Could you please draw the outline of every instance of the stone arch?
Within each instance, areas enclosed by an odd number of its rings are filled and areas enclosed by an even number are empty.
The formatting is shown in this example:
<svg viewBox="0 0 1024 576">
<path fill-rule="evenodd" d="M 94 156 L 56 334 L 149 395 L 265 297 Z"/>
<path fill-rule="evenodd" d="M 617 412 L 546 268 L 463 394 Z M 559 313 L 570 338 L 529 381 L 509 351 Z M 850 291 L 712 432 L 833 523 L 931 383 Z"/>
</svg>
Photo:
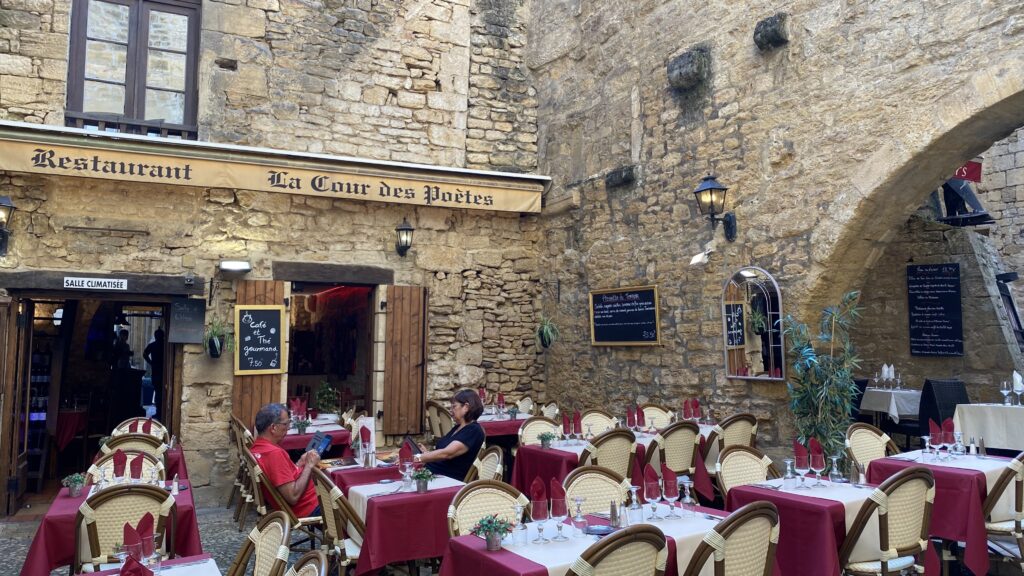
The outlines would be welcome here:
<svg viewBox="0 0 1024 576">
<path fill-rule="evenodd" d="M 930 132 L 893 134 L 891 140 L 853 170 L 843 188 L 836 193 L 828 214 L 824 215 L 812 235 L 812 257 L 816 273 L 809 276 L 815 279 L 804 299 L 802 314 L 815 311 L 836 300 L 845 291 L 862 286 L 867 272 L 882 255 L 894 233 L 940 184 L 950 177 L 953 170 L 1024 125 L 1024 61 L 1017 59 L 1008 60 L 977 71 L 957 89 L 936 100 L 933 107 L 916 111 L 921 114 L 931 114 L 933 119 Z"/>
</svg>

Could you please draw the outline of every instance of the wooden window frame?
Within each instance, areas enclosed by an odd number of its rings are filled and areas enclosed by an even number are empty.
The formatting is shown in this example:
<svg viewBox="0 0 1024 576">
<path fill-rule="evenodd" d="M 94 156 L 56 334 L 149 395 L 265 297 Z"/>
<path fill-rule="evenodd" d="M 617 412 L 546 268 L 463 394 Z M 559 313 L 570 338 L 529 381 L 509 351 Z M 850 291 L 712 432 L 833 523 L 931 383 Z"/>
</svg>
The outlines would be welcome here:
<svg viewBox="0 0 1024 576">
<path fill-rule="evenodd" d="M 65 115 L 67 125 L 80 128 L 94 127 L 101 131 L 112 131 L 189 139 L 197 139 L 198 89 L 197 81 L 200 31 L 201 2 L 188 0 L 101 0 L 108 3 L 129 6 L 129 23 L 127 61 L 125 76 L 125 114 L 83 112 L 88 9 L 90 0 L 75 0 L 72 15 L 69 60 L 67 101 Z M 145 109 L 146 74 L 148 63 L 148 23 L 148 14 L 154 10 L 189 16 L 186 54 L 184 123 L 180 124 L 160 121 L 144 120 Z"/>
</svg>

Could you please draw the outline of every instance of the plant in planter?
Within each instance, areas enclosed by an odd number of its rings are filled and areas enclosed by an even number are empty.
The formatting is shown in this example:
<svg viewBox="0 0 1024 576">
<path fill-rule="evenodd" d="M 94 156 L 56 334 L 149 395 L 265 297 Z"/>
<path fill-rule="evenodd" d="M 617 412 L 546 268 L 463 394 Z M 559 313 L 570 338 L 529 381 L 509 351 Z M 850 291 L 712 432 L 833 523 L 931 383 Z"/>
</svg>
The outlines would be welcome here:
<svg viewBox="0 0 1024 576">
<path fill-rule="evenodd" d="M 749 314 L 749 321 L 755 335 L 760 335 L 766 333 L 768 330 L 768 322 L 764 313 L 758 308 L 751 307 Z"/>
<path fill-rule="evenodd" d="M 499 518 L 495 515 L 487 515 L 479 520 L 477 524 L 472 528 L 471 533 L 479 537 L 484 537 L 487 543 L 486 548 L 490 551 L 496 551 L 501 549 L 501 542 L 505 535 L 511 533 L 512 529 L 512 525 L 506 518 Z"/>
<path fill-rule="evenodd" d="M 546 317 L 541 313 L 535 336 L 537 344 L 545 349 L 551 346 L 559 337 L 559 330 L 550 317 Z"/>
<path fill-rule="evenodd" d="M 556 437 L 555 433 L 548 431 L 539 434 L 538 438 L 541 442 L 542 448 L 550 448 L 552 442 Z"/>
<path fill-rule="evenodd" d="M 416 491 L 419 493 L 426 493 L 428 489 L 428 483 L 436 477 L 427 467 L 422 467 L 412 471 L 411 478 L 416 482 Z"/>
<path fill-rule="evenodd" d="M 317 410 L 323 413 L 336 413 L 338 406 L 337 402 L 338 396 L 337 392 L 328 380 L 322 380 L 317 390 L 315 397 Z"/>
<path fill-rule="evenodd" d="M 61 484 L 69 489 L 69 495 L 72 497 L 76 497 L 80 496 L 83 487 L 85 483 L 85 476 L 81 473 L 74 473 L 62 479 Z"/>
<path fill-rule="evenodd" d="M 294 425 L 300 435 L 305 434 L 306 430 L 312 423 L 309 419 L 305 418 L 298 418 L 294 420 Z"/>
<path fill-rule="evenodd" d="M 233 350 L 233 340 L 228 336 L 226 327 L 222 321 L 213 318 L 207 328 L 204 339 L 204 347 L 211 358 L 219 358 L 224 350 L 230 352 Z"/>
<path fill-rule="evenodd" d="M 850 413 L 858 392 L 852 374 L 860 365 L 849 337 L 849 331 L 860 317 L 859 292 L 853 291 L 844 295 L 838 305 L 827 307 L 822 311 L 818 335 L 811 336 L 807 325 L 798 322 L 789 315 L 784 319 L 785 334 L 789 343 L 788 351 L 793 364 L 787 385 L 791 407 L 801 442 L 806 443 L 812 436 L 821 443 L 827 454 L 843 454 L 845 433 L 850 423 Z"/>
</svg>

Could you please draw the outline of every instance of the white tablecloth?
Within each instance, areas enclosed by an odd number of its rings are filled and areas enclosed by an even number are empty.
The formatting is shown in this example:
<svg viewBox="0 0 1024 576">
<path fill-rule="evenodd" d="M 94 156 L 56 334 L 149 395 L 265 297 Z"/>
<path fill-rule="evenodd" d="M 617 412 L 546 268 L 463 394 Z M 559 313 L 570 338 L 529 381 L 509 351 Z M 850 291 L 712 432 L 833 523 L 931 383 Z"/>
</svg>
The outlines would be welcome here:
<svg viewBox="0 0 1024 576">
<path fill-rule="evenodd" d="M 401 480 L 393 482 L 352 486 L 349 489 L 348 500 L 360 518 L 365 521 L 366 515 L 367 501 L 369 497 L 374 495 L 395 493 L 402 485 Z M 438 476 L 429 482 L 428 490 L 451 487 L 460 487 L 466 485 L 463 482 L 442 476 Z M 411 491 L 415 491 L 415 484 Z"/>
<path fill-rule="evenodd" d="M 478 418 L 478 422 L 503 421 L 511 420 L 508 414 L 503 415 L 493 414 L 483 414 Z M 532 416 L 529 414 L 517 413 L 516 420 L 524 421 Z"/>
<path fill-rule="evenodd" d="M 966 404 L 957 406 L 954 416 L 955 429 L 963 433 L 966 444 L 971 436 L 977 440 L 984 437 L 985 447 L 1018 450 L 1024 450 L 1024 407 L 995 404 Z"/>
<path fill-rule="evenodd" d="M 315 423 L 307 427 L 303 434 L 314 434 L 318 432 L 322 432 L 327 433 L 339 431 L 345 429 L 341 425 L 326 423 L 318 424 Z M 289 435 L 298 435 L 299 433 L 297 429 L 291 429 L 286 433 Z M 319 421 L 313 421 L 318 423 Z"/>
<path fill-rule="evenodd" d="M 887 390 L 876 388 L 867 388 L 861 398 L 860 411 L 872 411 L 888 414 L 892 421 L 898 423 L 901 417 L 916 417 L 919 413 L 919 408 L 921 397 L 921 390 Z"/>
</svg>

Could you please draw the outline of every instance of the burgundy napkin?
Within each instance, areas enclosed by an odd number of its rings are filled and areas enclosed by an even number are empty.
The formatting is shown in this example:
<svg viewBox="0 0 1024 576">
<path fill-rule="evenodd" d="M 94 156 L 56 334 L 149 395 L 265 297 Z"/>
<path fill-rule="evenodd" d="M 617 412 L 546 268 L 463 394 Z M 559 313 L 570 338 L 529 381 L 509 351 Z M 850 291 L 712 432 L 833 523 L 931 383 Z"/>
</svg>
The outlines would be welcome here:
<svg viewBox="0 0 1024 576">
<path fill-rule="evenodd" d="M 124 475 L 127 462 L 127 455 L 119 449 L 117 449 L 112 456 L 113 466 L 113 473 L 114 477 L 123 477 Z"/>
<path fill-rule="evenodd" d="M 701 411 L 700 404 L 698 399 L 694 398 L 692 402 L 692 409 L 693 417 L 698 419 L 702 417 Z"/>
<path fill-rule="evenodd" d="M 143 558 L 148 557 L 153 555 L 154 549 L 153 537 L 154 533 L 154 519 L 152 513 L 147 512 L 138 523 L 136 530 L 138 537 L 141 541 Z"/>
<path fill-rule="evenodd" d="M 399 452 L 399 462 L 411 462 L 413 459 L 413 450 L 409 443 L 408 439 L 401 445 Z"/>
<path fill-rule="evenodd" d="M 299 397 L 293 397 L 289 399 L 289 408 L 290 412 L 294 415 L 298 413 L 300 405 L 300 401 Z"/>
<path fill-rule="evenodd" d="M 819 441 L 815 437 L 811 437 L 809 440 L 810 453 L 812 456 L 817 455 L 823 455 L 823 449 Z"/>
<path fill-rule="evenodd" d="M 486 404 L 487 393 L 485 388 L 483 387 L 479 387 L 478 390 L 478 394 L 482 403 Z"/>
<path fill-rule="evenodd" d="M 572 434 L 572 426 L 570 421 L 570 417 L 568 413 L 563 413 L 562 420 L 563 434 L 567 436 Z"/>
<path fill-rule="evenodd" d="M 152 419 L 147 419 L 142 425 L 142 430 L 141 428 L 142 433 L 149 434 L 151 433 L 152 425 Z"/>
<path fill-rule="evenodd" d="M 637 425 L 642 428 L 646 426 L 645 420 L 645 416 L 643 410 L 637 405 L 636 414 Z"/>
<path fill-rule="evenodd" d="M 129 464 L 130 476 L 133 479 L 141 479 L 143 462 L 144 458 L 144 454 L 140 453 L 134 458 L 133 458 Z"/>
<path fill-rule="evenodd" d="M 504 393 L 498 393 L 497 398 L 497 403 L 500 408 L 503 408 L 505 405 L 505 398 L 503 394 Z"/>
<path fill-rule="evenodd" d="M 123 527 L 123 545 L 126 547 L 134 547 L 135 553 L 141 553 L 141 539 L 136 528 L 131 525 L 131 523 L 126 522 Z M 134 557 L 133 553 L 128 557 Z M 134 549 L 129 548 L 130 551 Z"/>
<path fill-rule="evenodd" d="M 119 574 L 122 576 L 153 576 L 153 572 L 149 569 L 141 564 L 139 561 L 132 557 L 128 557 L 123 565 L 120 569 Z"/>
<path fill-rule="evenodd" d="M 644 483 L 643 490 L 645 499 L 648 499 L 647 488 L 649 484 L 658 485 L 659 477 L 657 472 L 651 464 L 647 464 L 644 469 Z"/>
<path fill-rule="evenodd" d="M 634 410 L 632 406 L 627 408 L 627 427 L 632 428 L 636 426 L 636 415 Z"/>
<path fill-rule="evenodd" d="M 930 434 L 932 439 L 939 439 L 942 431 L 941 427 L 933 419 L 929 419 L 929 428 Z"/>
<path fill-rule="evenodd" d="M 664 462 L 661 465 L 664 495 L 668 498 L 675 498 L 679 497 L 679 492 L 677 476 Z"/>
<path fill-rule="evenodd" d="M 550 485 L 551 517 L 560 517 L 567 516 L 567 505 L 565 499 L 565 492 L 563 486 L 554 478 L 550 478 Z"/>
<path fill-rule="evenodd" d="M 793 443 L 794 456 L 798 461 L 802 459 L 806 461 L 808 457 L 808 452 L 807 448 L 800 443 L 798 439 L 794 438 Z"/>
<path fill-rule="evenodd" d="M 573 430 L 574 434 L 581 434 L 582 432 L 581 414 L 577 409 L 573 415 Z"/>
<path fill-rule="evenodd" d="M 694 486 L 698 494 L 702 496 L 708 501 L 714 500 L 714 489 L 708 472 L 705 464 L 706 446 L 706 439 L 701 435 L 699 449 L 700 453 L 696 460 L 694 478 Z"/>
<path fill-rule="evenodd" d="M 359 432 L 361 442 L 365 443 L 370 442 L 371 438 L 371 433 L 369 428 L 365 426 L 361 426 Z"/>
<path fill-rule="evenodd" d="M 943 433 L 947 433 L 951 434 L 955 431 L 954 423 L 952 418 L 946 418 L 942 423 L 941 427 Z"/>
<path fill-rule="evenodd" d="M 136 433 L 138 430 L 138 420 L 134 420 L 129 424 L 128 429 L 129 433 Z"/>
<path fill-rule="evenodd" d="M 683 415 L 684 419 L 692 419 L 692 414 L 691 401 L 688 399 L 684 401 L 683 410 Z"/>
<path fill-rule="evenodd" d="M 530 486 L 530 492 L 532 507 L 532 511 L 531 515 L 534 520 L 541 520 L 547 518 L 547 498 L 545 484 L 539 477 L 535 477 Z"/>
</svg>

